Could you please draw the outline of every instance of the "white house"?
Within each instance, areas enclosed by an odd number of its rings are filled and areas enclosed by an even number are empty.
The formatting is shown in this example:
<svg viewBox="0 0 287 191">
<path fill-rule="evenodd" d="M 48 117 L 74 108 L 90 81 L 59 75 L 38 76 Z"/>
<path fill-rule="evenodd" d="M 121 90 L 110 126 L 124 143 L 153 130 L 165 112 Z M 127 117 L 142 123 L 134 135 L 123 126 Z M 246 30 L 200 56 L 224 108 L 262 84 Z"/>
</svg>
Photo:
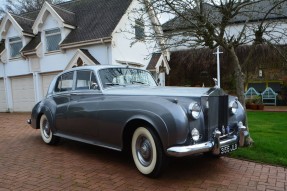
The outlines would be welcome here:
<svg viewBox="0 0 287 191">
<path fill-rule="evenodd" d="M 258 42 L 268 42 L 269 44 L 284 45 L 286 46 L 287 42 L 287 24 L 286 20 L 287 10 L 287 2 L 278 3 L 281 1 L 263 0 L 246 3 L 246 6 L 237 13 L 234 8 L 234 11 L 235 16 L 227 24 L 225 30 L 222 34 L 227 41 L 232 41 L 240 39 L 238 44 L 247 45 L 251 45 L 255 40 Z M 172 19 L 162 25 L 163 35 L 167 40 L 166 47 L 168 47 L 171 53 L 170 59 L 169 63 L 171 67 L 170 76 L 177 75 L 172 71 L 177 71 L 177 67 L 184 67 L 183 63 L 191 63 L 191 58 L 187 56 L 179 55 L 178 52 L 197 52 L 193 49 L 208 48 L 202 38 L 201 39 L 197 38 L 206 32 L 208 34 L 211 31 L 219 36 L 221 35 L 220 30 L 220 25 L 222 21 L 223 15 L 220 11 L 219 7 L 211 4 L 213 3 L 203 3 L 201 9 L 207 19 L 200 25 L 196 19 L 189 19 L 198 16 L 198 8 L 190 9 L 187 7 L 181 7 L 180 14 L 182 16 L 176 16 Z M 249 72 L 249 78 L 247 78 L 247 85 L 254 82 L 260 85 L 264 84 L 264 89 L 266 85 L 270 86 L 270 82 L 267 85 L 266 81 L 274 82 L 277 87 L 281 85 L 285 74 L 281 74 L 282 70 L 273 70 L 274 68 L 268 71 L 268 68 L 259 63 L 258 69 Z M 155 70 L 154 67 L 160 63 L 161 54 L 154 53 L 147 68 L 150 70 Z M 215 26 L 214 31 L 210 29 L 209 32 L 204 26 L 200 32 L 197 27 L 202 25 L 207 26 Z M 262 38 L 258 29 L 259 25 L 265 30 L 262 36 Z M 233 4 L 228 1 L 224 1 L 227 5 L 226 9 Z M 191 78 L 198 79 L 200 74 L 196 76 L 190 77 L 189 82 Z M 206 75 L 207 73 L 206 68 L 201 72 Z M 170 83 L 171 79 L 166 83 L 170 85 L 175 83 Z M 179 8 L 181 4 L 177 4 L 175 8 Z M 156 8 L 159 9 L 164 10 L 162 6 Z M 280 73 L 280 75 L 274 74 L 275 72 Z M 204 83 L 198 83 L 195 85 L 200 85 Z M 189 4 L 186 1 L 183 5 Z M 170 13 L 175 13 L 171 9 Z M 222 55 L 226 55 L 225 50 Z M 209 77 L 211 79 L 217 75 Z M 236 7 L 236 3 L 232 6 Z M 262 52 L 262 54 L 266 54 L 266 52 Z M 203 63 L 202 61 L 199 66 Z"/>
<path fill-rule="evenodd" d="M 128 64 L 144 68 L 148 65 L 149 61 L 145 58 L 152 52 L 148 47 L 155 47 L 155 42 L 150 42 L 150 46 L 147 45 L 143 38 L 144 33 L 153 29 L 145 27 L 140 19 L 130 19 L 130 10 L 141 7 L 137 0 L 82 0 L 62 3 L 57 5 L 53 5 L 46 2 L 39 11 L 31 12 L 19 15 L 15 15 L 7 13 L 3 19 L 0 26 L 0 37 L 1 41 L 0 48 L 0 112 L 18 112 L 31 111 L 33 105 L 44 97 L 52 78 L 61 71 L 77 66 L 86 65 L 109 64 Z M 127 29 L 134 32 L 124 33 L 120 32 Z M 131 42 L 137 39 L 136 43 L 131 47 Z"/>
</svg>

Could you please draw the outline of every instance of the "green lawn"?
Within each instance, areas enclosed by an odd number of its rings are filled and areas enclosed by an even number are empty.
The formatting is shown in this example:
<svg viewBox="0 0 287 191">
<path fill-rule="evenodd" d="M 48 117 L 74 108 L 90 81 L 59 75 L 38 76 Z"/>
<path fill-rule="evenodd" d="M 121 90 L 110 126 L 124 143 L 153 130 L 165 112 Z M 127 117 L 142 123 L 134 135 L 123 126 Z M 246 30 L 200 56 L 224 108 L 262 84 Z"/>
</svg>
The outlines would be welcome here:
<svg viewBox="0 0 287 191">
<path fill-rule="evenodd" d="M 236 158 L 240 158 L 262 162 L 264 163 L 278 165 L 287 167 L 287 112 L 255 112 L 251 111 L 247 113 L 248 117 L 250 134 L 254 141 L 254 144 L 250 147 L 245 148 L 241 148 L 230 154 L 231 156 Z"/>
</svg>

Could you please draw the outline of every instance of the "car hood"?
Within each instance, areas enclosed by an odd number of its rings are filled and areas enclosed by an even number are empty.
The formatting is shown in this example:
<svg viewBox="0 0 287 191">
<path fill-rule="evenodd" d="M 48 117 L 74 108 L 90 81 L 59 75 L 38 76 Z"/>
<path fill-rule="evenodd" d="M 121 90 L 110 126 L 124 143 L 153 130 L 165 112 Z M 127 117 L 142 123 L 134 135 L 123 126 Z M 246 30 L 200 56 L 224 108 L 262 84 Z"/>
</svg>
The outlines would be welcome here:
<svg viewBox="0 0 287 191">
<path fill-rule="evenodd" d="M 210 94 L 217 95 L 221 95 L 225 93 L 220 89 L 218 88 L 207 88 L 187 87 L 167 87 L 169 86 L 164 87 L 158 86 L 154 87 L 146 86 L 128 86 L 124 87 L 120 86 L 122 87 L 115 87 L 109 88 L 104 90 L 103 93 L 107 95 L 141 95 L 154 96 L 152 95 L 159 96 L 170 96 L 191 97 L 198 97 L 212 95 Z"/>
</svg>

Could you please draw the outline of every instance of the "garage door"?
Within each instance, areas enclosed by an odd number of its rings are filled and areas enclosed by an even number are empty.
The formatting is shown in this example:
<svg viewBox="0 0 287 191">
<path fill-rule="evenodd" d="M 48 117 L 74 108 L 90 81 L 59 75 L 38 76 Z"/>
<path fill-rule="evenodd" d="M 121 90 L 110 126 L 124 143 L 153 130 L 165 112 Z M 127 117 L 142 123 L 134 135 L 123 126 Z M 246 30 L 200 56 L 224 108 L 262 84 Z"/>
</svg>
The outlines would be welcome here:
<svg viewBox="0 0 287 191">
<path fill-rule="evenodd" d="M 7 108 L 6 102 L 6 98 L 4 84 L 4 80 L 2 79 L 0 79 L 0 112 L 5 112 Z"/>
<path fill-rule="evenodd" d="M 13 98 L 12 96 L 13 102 L 13 110 L 16 111 L 22 112 L 25 111 L 31 111 L 35 103 L 34 91 L 33 78 L 32 76 L 24 76 L 26 77 L 22 77 L 12 78 L 12 92 Z"/>
<path fill-rule="evenodd" d="M 48 88 L 49 88 L 50 83 L 57 74 L 58 73 L 54 73 L 52 74 L 42 74 L 42 92 L 44 94 L 42 94 L 44 98 L 46 96 Z"/>
</svg>

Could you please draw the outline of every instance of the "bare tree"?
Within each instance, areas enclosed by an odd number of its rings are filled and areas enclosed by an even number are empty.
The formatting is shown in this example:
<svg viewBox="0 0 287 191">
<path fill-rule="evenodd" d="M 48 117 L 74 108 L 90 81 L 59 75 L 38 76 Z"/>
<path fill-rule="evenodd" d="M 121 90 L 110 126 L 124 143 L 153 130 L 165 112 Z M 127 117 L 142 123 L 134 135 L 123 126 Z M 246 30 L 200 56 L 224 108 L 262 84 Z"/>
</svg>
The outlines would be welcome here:
<svg viewBox="0 0 287 191">
<path fill-rule="evenodd" d="M 234 76 L 236 83 L 236 92 L 240 102 L 245 106 L 244 93 L 244 88 L 245 76 L 242 70 L 242 66 L 247 62 L 257 45 L 262 44 L 276 45 L 277 44 L 286 44 L 287 34 L 286 20 L 287 6 L 286 0 L 179 0 L 139 0 L 145 7 L 142 11 L 154 17 L 153 13 L 160 14 L 170 14 L 176 17 L 164 25 L 164 33 L 158 30 L 159 23 L 151 19 L 148 23 L 152 24 L 155 29 L 153 33 L 146 33 L 145 40 L 156 39 L 160 47 L 160 51 L 181 47 L 195 48 L 206 47 L 213 49 L 219 46 L 230 56 L 230 66 L 234 71 Z M 240 63 L 237 55 L 235 49 L 243 45 L 250 45 L 250 51 L 245 57 L 244 61 Z M 144 18 L 143 14 L 138 11 L 137 18 Z"/>
<path fill-rule="evenodd" d="M 68 0 L 6 0 L 6 4 L 5 7 L 1 8 L 0 9 L 0 14 L 2 18 L 6 11 L 7 11 L 14 14 L 19 14 L 32 11 L 39 10 L 40 10 L 44 2 L 46 1 L 50 3 L 55 4 L 67 1 Z"/>
</svg>

